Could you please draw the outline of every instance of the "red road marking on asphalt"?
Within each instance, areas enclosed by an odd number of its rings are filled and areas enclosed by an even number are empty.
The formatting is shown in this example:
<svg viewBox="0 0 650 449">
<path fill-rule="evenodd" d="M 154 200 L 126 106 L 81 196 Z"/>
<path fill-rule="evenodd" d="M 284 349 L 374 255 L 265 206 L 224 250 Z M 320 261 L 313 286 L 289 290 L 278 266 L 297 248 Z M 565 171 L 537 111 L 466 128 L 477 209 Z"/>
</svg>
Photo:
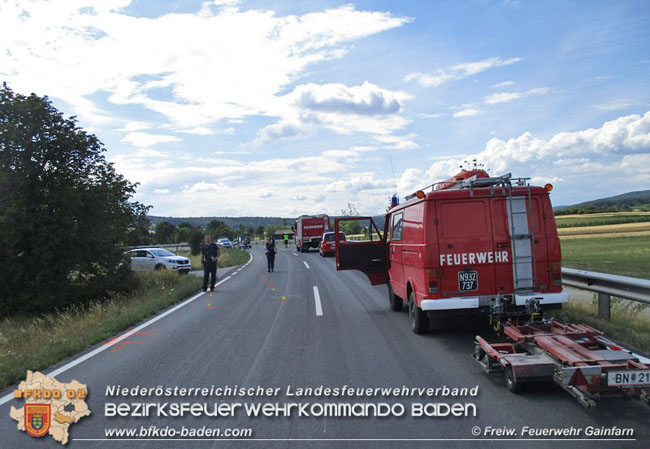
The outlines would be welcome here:
<svg viewBox="0 0 650 449">
<path fill-rule="evenodd" d="M 272 282 L 268 279 L 267 279 L 265 275 L 262 274 L 261 277 L 273 292 L 274 290 L 275 292 L 276 288 Z"/>
<path fill-rule="evenodd" d="M 142 340 L 135 341 L 127 340 L 121 340 L 110 352 L 118 352 L 122 348 L 129 344 L 134 343 L 142 343 Z M 153 330 L 139 331 L 136 332 L 130 331 L 124 333 L 130 337 L 134 335 L 138 335 L 153 336 L 156 329 L 151 329 Z M 118 336 L 108 341 L 103 345 L 111 345 L 115 343 L 117 339 L 122 336 Z"/>
<path fill-rule="evenodd" d="M 132 344 L 143 343 L 143 341 L 134 341 L 122 340 L 117 346 L 110 351 L 113 352 L 117 352 L 122 348 L 129 344 Z"/>
</svg>

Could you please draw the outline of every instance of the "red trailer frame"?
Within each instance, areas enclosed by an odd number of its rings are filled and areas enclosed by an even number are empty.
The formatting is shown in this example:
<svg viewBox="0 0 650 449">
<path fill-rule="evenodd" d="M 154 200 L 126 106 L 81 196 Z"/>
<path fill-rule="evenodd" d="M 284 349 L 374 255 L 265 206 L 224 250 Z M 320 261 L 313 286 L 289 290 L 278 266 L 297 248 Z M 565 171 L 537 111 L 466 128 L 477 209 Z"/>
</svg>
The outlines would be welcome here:
<svg viewBox="0 0 650 449">
<path fill-rule="evenodd" d="M 507 389 L 518 394 L 527 382 L 552 380 L 573 396 L 584 406 L 589 409 L 595 408 L 597 400 L 606 395 L 624 395 L 641 400 L 650 405 L 650 364 L 641 363 L 637 355 L 602 336 L 602 332 L 583 324 L 562 324 L 554 320 L 541 320 L 520 325 L 511 321 L 506 322 L 503 333 L 514 341 L 510 343 L 489 343 L 477 335 L 474 357 L 483 367 L 486 372 L 504 371 Z"/>
</svg>

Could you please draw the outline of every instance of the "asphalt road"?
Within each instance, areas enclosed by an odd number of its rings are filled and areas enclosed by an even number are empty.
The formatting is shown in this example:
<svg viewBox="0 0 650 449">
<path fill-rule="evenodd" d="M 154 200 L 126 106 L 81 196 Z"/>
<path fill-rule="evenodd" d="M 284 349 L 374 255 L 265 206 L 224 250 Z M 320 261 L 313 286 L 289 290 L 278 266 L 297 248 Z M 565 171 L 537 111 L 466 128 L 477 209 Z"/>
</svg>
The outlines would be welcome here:
<svg viewBox="0 0 650 449">
<path fill-rule="evenodd" d="M 295 248 L 279 249 L 274 273 L 268 273 L 262 249 L 254 246 L 252 263 L 223 277 L 214 294 L 203 294 L 125 339 L 56 375 L 59 381 L 77 380 L 87 385 L 90 393 L 86 400 L 93 414 L 70 427 L 70 448 L 200 448 L 227 447 L 332 448 L 336 447 L 545 448 L 650 448 L 650 408 L 640 402 L 617 399 L 603 400 L 595 411 L 587 411 L 566 393 L 553 385 L 542 385 L 516 396 L 505 389 L 502 376 L 488 377 L 471 357 L 474 334 L 490 334 L 482 322 L 470 323 L 460 320 L 434 324 L 435 331 L 421 337 L 411 333 L 407 313 L 389 311 L 385 287 L 373 287 L 359 272 L 336 272 L 333 258 L 321 258 L 317 252 L 295 253 Z M 255 417 L 247 417 L 241 408 L 235 417 L 105 417 L 105 403 L 166 402 L 210 403 L 305 402 L 321 404 L 335 402 L 404 404 L 407 413 L 402 417 L 297 417 Z M 320 387 L 479 387 L 478 397 L 387 396 L 334 398 L 322 397 L 295 398 L 286 396 L 287 388 Z M 477 425 L 482 433 L 487 426 L 513 428 L 519 433 L 523 427 L 542 428 L 633 428 L 635 441 L 552 441 L 547 438 L 495 440 L 504 436 L 472 436 L 472 429 Z M 251 428 L 254 440 L 207 439 L 199 441 L 132 440 L 118 441 L 106 437 L 107 428 L 139 429 L 143 426 L 202 428 Z M 281 394 L 261 397 L 108 397 L 107 386 L 129 387 L 251 387 L 280 388 Z M 36 439 L 16 430 L 16 422 L 9 418 L 9 406 L 22 407 L 23 401 L 13 400 L 0 405 L 0 448 L 61 447 L 50 437 Z M 475 403 L 477 411 L 476 417 L 408 417 L 412 403 Z M 99 345 L 47 371 L 62 367 L 104 345 Z"/>
</svg>

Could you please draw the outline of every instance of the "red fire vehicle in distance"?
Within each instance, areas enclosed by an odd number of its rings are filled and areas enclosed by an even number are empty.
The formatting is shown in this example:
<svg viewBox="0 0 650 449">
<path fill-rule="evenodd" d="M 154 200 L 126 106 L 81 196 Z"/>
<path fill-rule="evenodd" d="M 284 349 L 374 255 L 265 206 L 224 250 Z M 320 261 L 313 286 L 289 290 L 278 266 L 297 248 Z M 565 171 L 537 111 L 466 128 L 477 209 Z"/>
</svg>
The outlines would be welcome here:
<svg viewBox="0 0 650 449">
<path fill-rule="evenodd" d="M 529 186 L 523 178 L 512 180 L 510 174 L 493 178 L 482 170 L 462 171 L 458 175 L 431 186 L 432 191 L 425 193 L 422 189 L 408 196 L 403 204 L 394 205 L 387 211 L 383 234 L 379 231 L 370 217 L 343 218 L 335 220 L 335 236 L 339 229 L 339 222 L 362 219 L 370 222 L 370 240 L 361 242 L 336 242 L 336 256 L 337 270 L 359 270 L 367 275 L 373 285 L 387 283 L 390 309 L 398 312 L 406 302 L 413 331 L 419 334 L 427 330 L 430 315 L 487 313 L 498 318 L 536 314 L 545 309 L 559 308 L 569 297 L 562 290 L 560 242 L 549 196 L 552 186 L 539 187 Z"/>
<path fill-rule="evenodd" d="M 324 214 L 313 216 L 304 215 L 296 219 L 295 223 L 292 227 L 295 237 L 296 248 L 298 252 L 308 252 L 310 248 L 318 248 L 323 234 L 325 230 L 330 228 L 330 221 L 328 216 Z"/>
</svg>

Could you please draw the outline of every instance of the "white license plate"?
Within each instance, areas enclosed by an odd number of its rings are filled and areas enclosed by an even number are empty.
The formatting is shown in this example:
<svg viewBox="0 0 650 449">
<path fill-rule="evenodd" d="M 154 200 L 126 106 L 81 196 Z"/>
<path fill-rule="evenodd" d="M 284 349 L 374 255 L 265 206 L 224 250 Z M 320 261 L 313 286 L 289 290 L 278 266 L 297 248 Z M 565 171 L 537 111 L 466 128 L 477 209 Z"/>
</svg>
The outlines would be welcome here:
<svg viewBox="0 0 650 449">
<path fill-rule="evenodd" d="M 650 370 L 624 370 L 622 371 L 611 371 L 607 373 L 607 382 L 608 386 L 628 387 L 639 386 L 650 386 Z"/>
</svg>

